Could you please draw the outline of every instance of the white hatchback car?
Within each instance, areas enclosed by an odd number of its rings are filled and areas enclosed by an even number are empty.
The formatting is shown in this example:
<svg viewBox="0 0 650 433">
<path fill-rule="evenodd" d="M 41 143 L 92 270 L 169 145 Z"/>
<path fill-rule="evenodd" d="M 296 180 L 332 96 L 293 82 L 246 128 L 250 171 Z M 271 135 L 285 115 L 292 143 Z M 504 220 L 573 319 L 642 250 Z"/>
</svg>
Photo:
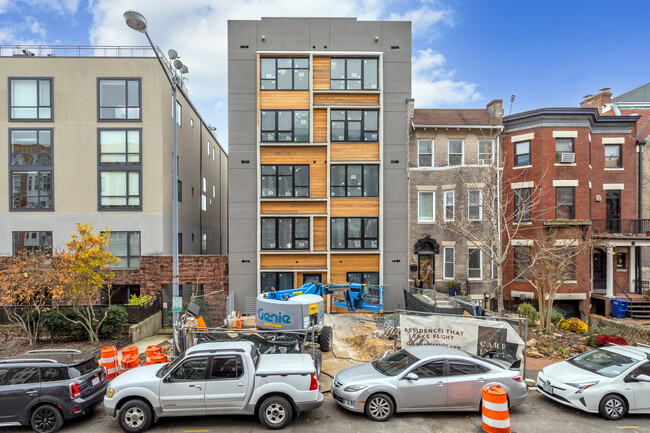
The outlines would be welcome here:
<svg viewBox="0 0 650 433">
<path fill-rule="evenodd" d="M 650 346 L 641 345 L 627 346 L 609 345 L 582 354 L 565 361 L 548 366 L 540 371 L 537 378 L 538 391 L 557 402 L 591 413 L 599 413 L 602 417 L 612 420 L 620 419 L 627 413 L 650 413 Z"/>
</svg>

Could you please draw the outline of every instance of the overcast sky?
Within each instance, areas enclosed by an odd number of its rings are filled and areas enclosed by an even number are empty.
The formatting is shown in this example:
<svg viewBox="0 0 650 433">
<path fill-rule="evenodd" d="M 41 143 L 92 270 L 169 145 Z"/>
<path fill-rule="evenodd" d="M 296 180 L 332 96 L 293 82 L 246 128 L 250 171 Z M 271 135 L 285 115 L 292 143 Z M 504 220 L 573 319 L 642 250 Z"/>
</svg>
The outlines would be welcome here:
<svg viewBox="0 0 650 433">
<path fill-rule="evenodd" d="M 610 87 L 616 96 L 650 81 L 650 58 L 647 54 L 648 34 L 644 19 L 650 16 L 650 1 L 558 0 L 533 1 L 511 0 L 318 0 L 89 0 L 0 0 L 0 44 L 131 45 L 147 45 L 144 36 L 126 27 L 122 15 L 125 10 L 134 9 L 146 15 L 152 40 L 165 51 L 175 48 L 190 71 L 187 84 L 191 98 L 206 121 L 217 127 L 217 134 L 222 145 L 227 146 L 227 19 L 258 19 L 263 16 L 339 16 L 356 17 L 360 20 L 413 20 L 413 95 L 417 108 L 479 108 L 495 98 L 503 98 L 506 115 L 510 109 L 510 95 L 516 95 L 512 113 L 543 107 L 577 106 L 584 95 L 597 92 L 599 88 Z"/>
</svg>

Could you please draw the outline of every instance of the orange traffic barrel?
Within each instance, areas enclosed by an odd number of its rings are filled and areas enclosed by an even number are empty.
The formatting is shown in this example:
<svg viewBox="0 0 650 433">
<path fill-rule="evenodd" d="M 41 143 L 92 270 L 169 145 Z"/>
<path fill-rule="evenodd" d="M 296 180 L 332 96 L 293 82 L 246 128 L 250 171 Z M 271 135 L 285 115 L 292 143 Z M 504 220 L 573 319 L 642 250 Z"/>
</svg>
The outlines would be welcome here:
<svg viewBox="0 0 650 433">
<path fill-rule="evenodd" d="M 140 360 L 138 355 L 126 355 L 128 356 L 123 356 L 121 360 L 121 367 L 122 371 L 126 371 L 133 368 L 140 366 Z"/>
<path fill-rule="evenodd" d="M 152 355 L 151 360 L 147 365 L 159 364 L 163 363 L 167 363 L 167 357 L 165 354 L 159 353 L 160 354 L 156 354 Z"/>
<path fill-rule="evenodd" d="M 107 379 L 110 380 L 114 378 L 119 374 L 118 363 L 118 352 L 116 346 L 106 346 L 101 349 L 101 353 L 100 364 L 106 369 L 107 375 Z"/>
<path fill-rule="evenodd" d="M 127 346 L 123 348 L 122 351 L 123 356 L 134 355 L 138 355 L 139 352 L 137 346 Z"/>
<path fill-rule="evenodd" d="M 158 345 L 151 345 L 146 348 L 146 365 L 150 365 L 152 364 L 151 359 L 154 355 L 162 353 L 162 348 Z"/>
<path fill-rule="evenodd" d="M 487 433 L 511 433 L 508 405 L 507 392 L 497 385 L 482 388 L 482 423 L 483 431 Z"/>
</svg>

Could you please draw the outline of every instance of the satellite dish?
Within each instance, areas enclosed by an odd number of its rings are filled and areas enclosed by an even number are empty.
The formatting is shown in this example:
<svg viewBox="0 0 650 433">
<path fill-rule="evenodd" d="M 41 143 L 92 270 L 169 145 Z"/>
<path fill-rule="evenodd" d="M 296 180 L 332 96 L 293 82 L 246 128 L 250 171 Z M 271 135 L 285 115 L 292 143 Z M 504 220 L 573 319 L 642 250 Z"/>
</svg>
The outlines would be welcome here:
<svg viewBox="0 0 650 433">
<path fill-rule="evenodd" d="M 178 58 L 178 54 L 176 50 L 172 49 L 169 49 L 168 51 L 168 55 L 171 61 Z"/>
<path fill-rule="evenodd" d="M 175 69 L 180 70 L 183 66 L 183 62 L 177 59 L 173 61 L 173 65 Z"/>
<path fill-rule="evenodd" d="M 183 74 L 187 74 L 189 71 L 188 67 L 185 65 L 183 65 L 180 70 L 181 73 Z"/>
</svg>

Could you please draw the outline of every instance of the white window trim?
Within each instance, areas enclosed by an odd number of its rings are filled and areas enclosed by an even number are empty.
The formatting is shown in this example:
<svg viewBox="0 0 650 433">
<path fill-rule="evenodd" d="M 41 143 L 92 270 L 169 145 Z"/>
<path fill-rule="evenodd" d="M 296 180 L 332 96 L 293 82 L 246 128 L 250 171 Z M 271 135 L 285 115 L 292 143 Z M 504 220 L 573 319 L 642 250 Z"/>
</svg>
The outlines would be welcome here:
<svg viewBox="0 0 650 433">
<path fill-rule="evenodd" d="M 418 146 L 417 150 L 418 160 L 418 167 L 429 168 L 435 167 L 435 140 L 433 139 L 418 139 Z M 420 163 L 420 141 L 424 141 L 426 140 L 430 140 L 431 142 L 431 165 L 429 166 L 421 166 Z"/>
<path fill-rule="evenodd" d="M 430 223 L 435 222 L 436 217 L 435 206 L 435 201 L 436 195 L 435 191 L 418 191 L 418 222 L 425 223 Z M 421 195 L 424 194 L 431 194 L 432 196 L 432 219 L 430 220 L 423 220 L 420 214 L 420 207 Z"/>
<path fill-rule="evenodd" d="M 456 141 L 461 141 L 462 148 L 461 151 L 461 162 L 460 166 L 464 166 L 465 164 L 465 140 L 463 139 L 457 139 L 451 138 L 453 139 L 448 139 L 447 147 L 448 153 L 447 151 L 448 155 L 447 166 L 452 167 L 456 167 L 456 165 L 453 166 L 449 164 L 450 158 L 450 147 L 449 142 L 453 140 Z"/>
<path fill-rule="evenodd" d="M 480 154 L 480 145 L 481 141 L 487 141 L 491 142 L 491 154 L 490 152 L 491 163 L 495 162 L 494 161 L 494 156 L 495 151 L 494 140 L 492 139 L 478 139 L 477 158 L 479 165 L 481 165 Z"/>
<path fill-rule="evenodd" d="M 456 277 L 454 277 L 455 271 L 455 248 L 453 247 L 444 247 L 443 250 L 443 278 L 446 280 L 452 280 Z M 453 271 L 451 276 L 446 275 L 446 265 L 447 263 L 446 258 L 447 256 L 446 251 L 449 249 L 451 249 L 453 253 L 452 256 L 453 257 L 452 266 Z"/>
<path fill-rule="evenodd" d="M 479 248 L 475 247 L 468 247 L 468 280 L 483 280 L 483 262 L 482 258 L 483 254 L 481 250 Z M 469 277 L 469 273 L 470 269 L 469 264 L 470 250 L 478 250 L 479 254 L 479 266 L 480 276 L 478 277 Z"/>
<path fill-rule="evenodd" d="M 455 193 L 453 190 L 443 191 L 443 220 L 446 222 L 454 221 L 455 215 Z M 447 218 L 447 196 L 451 194 L 451 199 L 452 213 L 451 218 Z"/>
<path fill-rule="evenodd" d="M 480 189 L 469 189 L 468 192 L 467 199 L 468 221 L 482 221 L 482 190 Z M 478 219 L 472 219 L 470 216 L 470 195 L 471 191 L 478 191 L 479 193 L 479 201 L 478 205 L 479 211 L 479 215 Z"/>
</svg>

